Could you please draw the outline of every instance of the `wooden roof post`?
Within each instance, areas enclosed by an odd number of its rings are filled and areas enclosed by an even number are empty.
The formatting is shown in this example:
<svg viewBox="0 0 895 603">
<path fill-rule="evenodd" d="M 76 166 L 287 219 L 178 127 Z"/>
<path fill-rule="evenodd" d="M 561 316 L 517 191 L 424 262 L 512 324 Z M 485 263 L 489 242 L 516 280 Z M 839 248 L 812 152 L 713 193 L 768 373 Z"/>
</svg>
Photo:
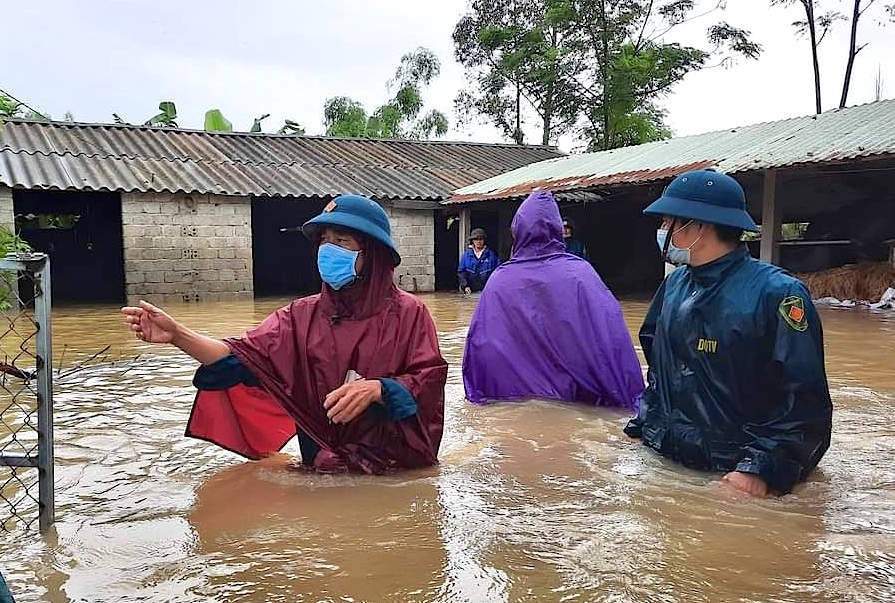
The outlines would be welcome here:
<svg viewBox="0 0 895 603">
<path fill-rule="evenodd" d="M 471 233 L 471 208 L 468 204 L 460 208 L 458 237 L 459 249 L 459 256 L 462 260 L 463 255 L 469 244 L 469 237 Z"/>
<path fill-rule="evenodd" d="M 779 263 L 779 243 L 781 231 L 781 216 L 780 207 L 776 202 L 776 169 L 768 169 L 764 171 L 763 190 L 763 198 L 761 220 L 760 260 L 776 264 Z"/>
</svg>

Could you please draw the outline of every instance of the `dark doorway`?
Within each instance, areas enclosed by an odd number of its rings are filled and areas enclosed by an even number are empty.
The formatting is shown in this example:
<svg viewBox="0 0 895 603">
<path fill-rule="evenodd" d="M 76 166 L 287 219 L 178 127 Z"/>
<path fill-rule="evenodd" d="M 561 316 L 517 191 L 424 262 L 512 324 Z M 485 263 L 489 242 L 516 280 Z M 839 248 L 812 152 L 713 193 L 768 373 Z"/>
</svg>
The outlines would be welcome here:
<svg viewBox="0 0 895 603">
<path fill-rule="evenodd" d="M 471 211 L 471 229 L 483 228 L 487 234 L 486 245 L 496 252 L 504 259 L 501 250 L 504 237 L 500 229 L 500 219 L 497 204 L 493 203 L 493 207 L 489 207 L 488 210 L 475 210 Z"/>
<path fill-rule="evenodd" d="M 34 249 L 48 254 L 51 262 L 52 302 L 98 303 L 121 303 L 125 298 L 121 204 L 119 193 L 14 190 L 13 194 L 16 228 L 20 236 Z"/>
<path fill-rule="evenodd" d="M 655 237 L 658 224 L 656 219 L 642 214 L 643 201 L 635 196 L 620 196 L 610 201 L 582 204 L 564 204 L 561 210 L 563 216 L 572 220 L 575 226 L 575 236 L 585 243 L 591 263 L 609 288 L 617 295 L 647 295 L 654 291 L 663 278 L 664 266 L 659 253 Z"/>
<path fill-rule="evenodd" d="M 459 234 L 459 219 L 458 214 L 436 213 L 434 229 L 435 251 L 435 270 L 436 290 L 456 290 L 458 286 L 457 271 L 459 260 L 458 238 Z"/>
<path fill-rule="evenodd" d="M 256 297 L 267 296 L 302 295 L 317 293 L 321 290 L 321 282 L 316 265 L 315 247 L 302 233 L 300 228 L 308 220 L 321 213 L 327 201 L 323 199 L 269 198 L 253 198 L 252 203 L 252 221 L 254 288 Z"/>
</svg>

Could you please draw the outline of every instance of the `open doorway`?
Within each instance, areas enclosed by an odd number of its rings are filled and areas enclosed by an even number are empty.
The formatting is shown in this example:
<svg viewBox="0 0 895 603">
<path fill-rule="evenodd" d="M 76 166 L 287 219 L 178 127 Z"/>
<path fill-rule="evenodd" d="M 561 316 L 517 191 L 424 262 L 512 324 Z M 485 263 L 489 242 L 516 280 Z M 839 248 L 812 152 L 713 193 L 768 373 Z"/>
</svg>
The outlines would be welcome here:
<svg viewBox="0 0 895 603">
<path fill-rule="evenodd" d="M 252 226 L 254 289 L 256 297 L 271 296 L 300 296 L 320 292 L 321 282 L 317 268 L 314 245 L 301 233 L 301 226 L 308 220 L 321 213 L 328 200 L 318 198 L 308 199 L 286 198 L 252 198 Z"/>
<path fill-rule="evenodd" d="M 471 211 L 471 230 L 479 229 L 483 229 L 487 235 L 486 245 L 496 252 L 504 262 L 508 258 L 511 247 L 509 232 L 508 227 L 502 230 L 500 216 L 495 203 L 493 207 L 489 207 L 485 210 L 475 210 Z"/>
<path fill-rule="evenodd" d="M 458 285 L 457 274 L 457 269 L 459 262 L 458 238 L 459 234 L 459 218 L 456 212 L 437 212 L 434 227 L 435 253 L 435 284 L 436 290 L 457 290 Z"/>
<path fill-rule="evenodd" d="M 52 302 L 97 303 L 119 303 L 124 301 L 125 293 L 121 209 L 121 202 L 119 193 L 56 191 L 13 190 L 16 231 L 34 250 L 46 253 L 51 258 Z"/>
</svg>

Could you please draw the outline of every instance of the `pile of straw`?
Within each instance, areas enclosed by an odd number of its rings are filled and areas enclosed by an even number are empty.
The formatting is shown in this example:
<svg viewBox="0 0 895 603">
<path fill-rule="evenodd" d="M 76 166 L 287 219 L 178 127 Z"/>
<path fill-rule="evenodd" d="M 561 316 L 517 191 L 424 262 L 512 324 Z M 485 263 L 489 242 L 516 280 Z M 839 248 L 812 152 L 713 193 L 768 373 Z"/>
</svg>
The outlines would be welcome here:
<svg viewBox="0 0 895 603">
<path fill-rule="evenodd" d="M 798 278 L 803 281 L 814 299 L 832 297 L 842 300 L 865 301 L 875 302 L 879 300 L 888 287 L 895 287 L 895 268 L 889 262 L 867 262 L 811 273 L 796 274 Z"/>
</svg>

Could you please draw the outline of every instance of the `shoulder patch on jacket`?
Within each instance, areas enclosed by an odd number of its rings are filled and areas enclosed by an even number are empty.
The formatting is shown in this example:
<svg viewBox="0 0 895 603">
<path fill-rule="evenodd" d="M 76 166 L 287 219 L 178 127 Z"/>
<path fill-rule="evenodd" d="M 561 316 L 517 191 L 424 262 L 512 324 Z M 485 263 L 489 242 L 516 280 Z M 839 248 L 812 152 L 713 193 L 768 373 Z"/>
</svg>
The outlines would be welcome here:
<svg viewBox="0 0 895 603">
<path fill-rule="evenodd" d="M 780 304 L 778 308 L 779 313 L 788 325 L 793 329 L 800 332 L 806 331 L 808 327 L 807 315 L 803 299 L 799 296 L 787 296 Z"/>
</svg>

